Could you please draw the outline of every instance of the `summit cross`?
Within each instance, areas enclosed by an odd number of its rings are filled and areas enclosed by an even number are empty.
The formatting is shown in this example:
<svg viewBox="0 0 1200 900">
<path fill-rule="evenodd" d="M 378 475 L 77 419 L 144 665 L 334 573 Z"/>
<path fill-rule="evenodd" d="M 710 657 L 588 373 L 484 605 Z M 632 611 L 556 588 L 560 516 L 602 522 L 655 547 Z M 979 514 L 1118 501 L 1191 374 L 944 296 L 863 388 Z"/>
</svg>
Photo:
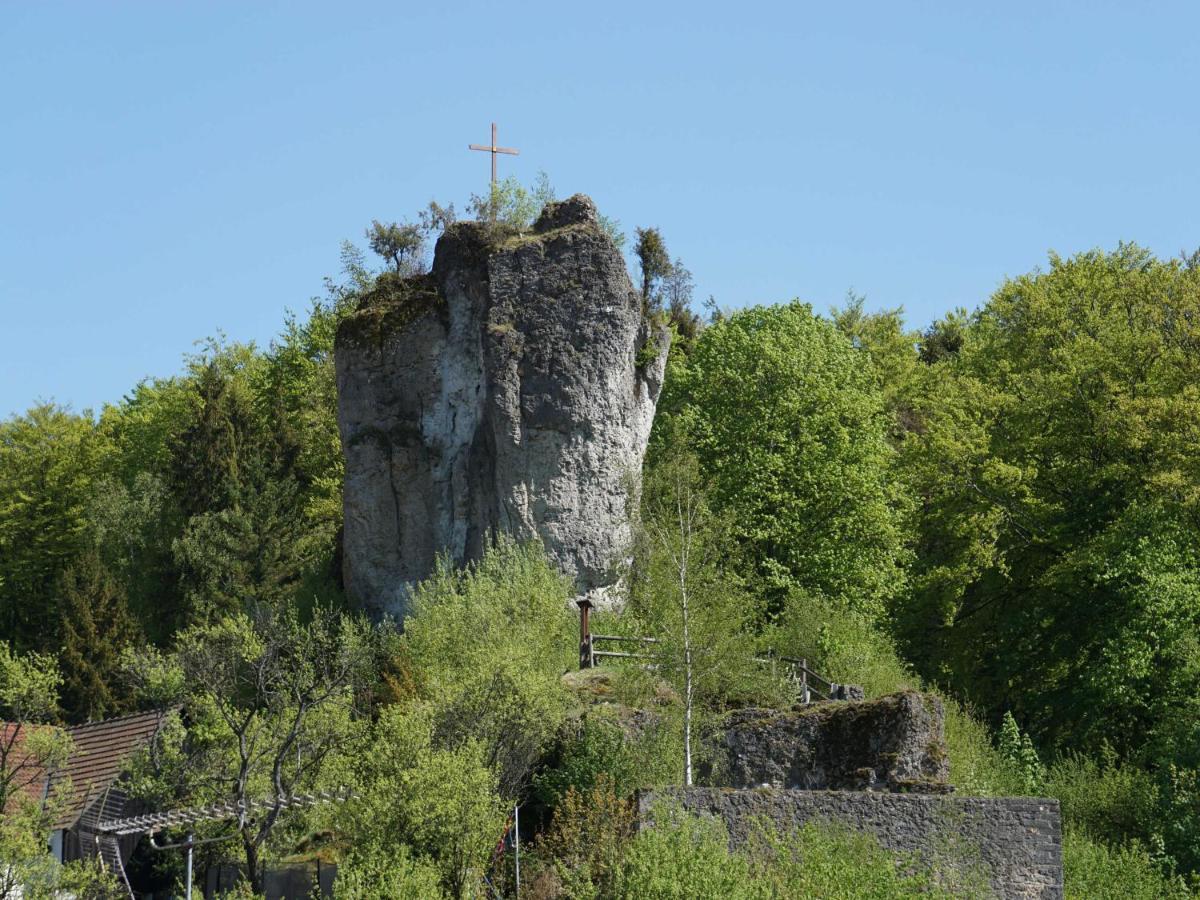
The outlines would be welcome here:
<svg viewBox="0 0 1200 900">
<path fill-rule="evenodd" d="M 494 186 L 497 181 L 497 154 L 519 155 L 519 151 L 512 148 L 497 147 L 496 143 L 497 137 L 497 127 L 494 121 L 491 125 L 491 142 L 490 146 L 470 144 L 469 150 L 491 152 L 491 182 Z"/>
</svg>

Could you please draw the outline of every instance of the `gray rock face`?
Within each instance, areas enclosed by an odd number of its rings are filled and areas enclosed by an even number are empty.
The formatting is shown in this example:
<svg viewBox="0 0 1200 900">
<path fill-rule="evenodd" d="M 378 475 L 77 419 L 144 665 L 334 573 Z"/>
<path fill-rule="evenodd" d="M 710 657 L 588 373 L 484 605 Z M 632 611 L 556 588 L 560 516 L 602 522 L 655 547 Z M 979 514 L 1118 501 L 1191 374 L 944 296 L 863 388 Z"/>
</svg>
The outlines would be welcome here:
<svg viewBox="0 0 1200 900">
<path fill-rule="evenodd" d="M 875 790 L 937 793 L 948 791 L 949 764 L 943 734 L 944 711 L 938 697 L 906 690 L 873 700 L 816 704 L 789 711 L 747 709 L 735 711 L 727 717 L 714 778 L 721 784 L 737 788 L 772 787 L 790 789 Z"/>
<path fill-rule="evenodd" d="M 616 581 L 615 569 L 629 545 L 627 504 L 636 485 L 661 385 L 669 341 L 667 329 L 647 323 L 619 252 L 599 226 L 593 202 L 579 195 L 548 207 L 529 234 L 501 235 L 481 223 L 456 223 L 438 241 L 431 275 L 405 280 L 386 276 L 339 329 L 336 346 L 339 427 L 346 461 L 344 500 L 344 580 L 350 598 L 375 615 L 405 616 L 410 585 L 430 575 L 441 552 L 460 565 L 479 557 L 489 541 L 503 532 L 522 540 L 539 538 L 559 568 L 575 580 L 578 591 L 599 600 Z"/>
</svg>

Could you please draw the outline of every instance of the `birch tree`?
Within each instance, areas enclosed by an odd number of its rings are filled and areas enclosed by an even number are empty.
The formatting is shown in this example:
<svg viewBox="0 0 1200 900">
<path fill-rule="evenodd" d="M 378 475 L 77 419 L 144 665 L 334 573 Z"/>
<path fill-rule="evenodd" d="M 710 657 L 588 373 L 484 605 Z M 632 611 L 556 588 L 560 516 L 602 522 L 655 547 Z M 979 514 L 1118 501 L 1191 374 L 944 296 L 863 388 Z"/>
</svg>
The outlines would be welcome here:
<svg viewBox="0 0 1200 900">
<path fill-rule="evenodd" d="M 680 693 L 683 712 L 683 784 L 694 784 L 697 725 L 705 712 L 719 708 L 722 701 L 738 693 L 753 692 L 763 676 L 756 671 L 750 628 L 761 608 L 744 590 L 730 563 L 737 557 L 726 523 L 712 512 L 704 496 L 693 458 L 683 457 L 664 464 L 647 479 L 637 567 L 634 579 L 633 609 L 650 627 L 658 643 L 654 645 L 656 671 Z"/>
</svg>

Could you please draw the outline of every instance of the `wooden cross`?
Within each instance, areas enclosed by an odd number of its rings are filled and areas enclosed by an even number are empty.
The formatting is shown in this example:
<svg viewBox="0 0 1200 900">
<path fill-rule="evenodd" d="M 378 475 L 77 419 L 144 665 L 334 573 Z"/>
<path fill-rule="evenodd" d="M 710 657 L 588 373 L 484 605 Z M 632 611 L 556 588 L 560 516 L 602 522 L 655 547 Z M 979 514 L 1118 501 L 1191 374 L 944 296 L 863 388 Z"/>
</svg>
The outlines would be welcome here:
<svg viewBox="0 0 1200 900">
<path fill-rule="evenodd" d="M 469 144 L 469 150 L 491 152 L 491 181 L 493 185 L 497 183 L 497 163 L 496 158 L 499 153 L 514 155 L 519 155 L 519 151 L 511 148 L 498 147 L 496 144 L 497 136 L 497 127 L 494 121 L 491 125 L 491 146 Z"/>
</svg>

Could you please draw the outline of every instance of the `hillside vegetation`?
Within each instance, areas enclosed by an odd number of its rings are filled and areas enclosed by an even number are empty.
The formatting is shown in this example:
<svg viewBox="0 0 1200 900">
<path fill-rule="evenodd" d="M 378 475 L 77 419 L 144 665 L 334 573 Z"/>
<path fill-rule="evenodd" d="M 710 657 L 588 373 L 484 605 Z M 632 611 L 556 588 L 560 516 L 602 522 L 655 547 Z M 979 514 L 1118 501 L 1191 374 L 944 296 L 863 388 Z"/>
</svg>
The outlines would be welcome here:
<svg viewBox="0 0 1200 900">
<path fill-rule="evenodd" d="M 478 897 L 485 882 L 511 892 L 512 853 L 493 853 L 516 804 L 521 802 L 525 897 L 842 897 L 983 896 L 967 875 L 930 883 L 929 866 L 899 864 L 868 840 L 824 828 L 770 835 L 734 854 L 710 827 L 678 817 L 673 826 L 633 835 L 627 796 L 634 788 L 685 781 L 721 711 L 730 705 L 790 703 L 789 687 L 747 660 L 767 648 L 804 658 L 832 679 L 865 684 L 870 696 L 919 685 L 945 697 L 952 781 L 968 794 L 1047 794 L 1063 802 L 1068 897 L 1192 897 L 1200 862 L 1200 260 L 1164 261 L 1126 245 L 1060 260 L 1007 282 L 974 312 L 955 311 L 919 334 L 907 329 L 900 312 L 867 313 L 860 299 L 822 316 L 799 301 L 698 318 L 646 278 L 649 305 L 678 329 L 650 449 L 627 607 L 604 627 L 662 638 L 657 676 L 626 666 L 588 691 L 562 674 L 576 667 L 576 621 L 566 605 L 570 590 L 534 548 L 502 542 L 468 572 L 442 570 L 420 588 L 406 629 L 369 627 L 343 606 L 338 573 L 341 470 L 332 359 L 334 329 L 376 276 L 351 252 L 346 275 L 265 349 L 215 340 L 187 358 L 182 375 L 140 382 L 120 401 L 93 414 L 44 404 L 0 424 L 0 719 L 62 725 L 154 706 L 173 711 L 158 750 L 135 763 L 132 786 L 151 804 L 177 806 L 292 790 L 353 786 L 355 801 L 255 822 L 224 850 L 248 865 L 254 890 L 268 861 L 315 855 L 339 860 L 338 897 Z M 11 807 L 0 830 L 0 856 L 42 867 L 33 833 L 49 823 L 37 809 Z M 691 603 L 685 664 L 680 597 Z M 680 576 L 680 549 L 696 563 Z"/>
</svg>

